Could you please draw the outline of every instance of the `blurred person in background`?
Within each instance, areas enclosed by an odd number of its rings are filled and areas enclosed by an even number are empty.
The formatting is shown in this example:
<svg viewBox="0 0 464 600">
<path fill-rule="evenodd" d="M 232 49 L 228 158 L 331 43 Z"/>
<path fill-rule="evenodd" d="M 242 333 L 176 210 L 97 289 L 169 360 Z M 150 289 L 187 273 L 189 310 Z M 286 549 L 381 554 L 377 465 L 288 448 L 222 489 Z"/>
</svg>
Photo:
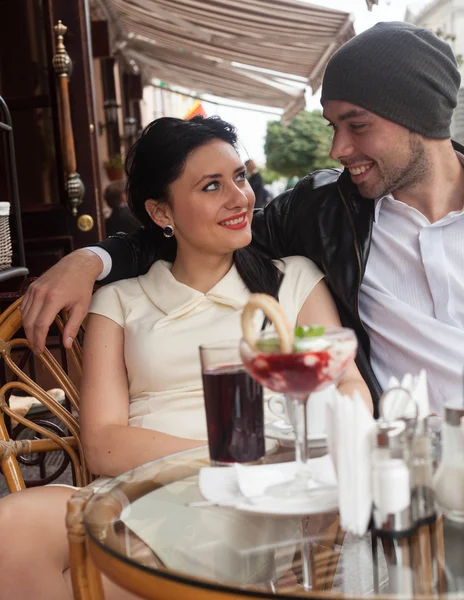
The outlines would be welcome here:
<svg viewBox="0 0 464 600">
<path fill-rule="evenodd" d="M 110 216 L 105 219 L 106 233 L 110 236 L 119 232 L 130 233 L 137 231 L 140 227 L 140 223 L 133 216 L 127 204 L 126 187 L 126 183 L 122 180 L 118 180 L 110 183 L 106 188 L 104 194 L 104 198 L 108 206 L 111 210 Z"/>
<path fill-rule="evenodd" d="M 255 162 L 251 158 L 245 162 L 246 169 L 247 167 L 248 180 L 256 198 L 255 203 L 255 208 L 263 208 L 266 203 L 266 199 L 267 195 L 264 189 L 264 186 L 261 174 L 259 172 Z"/>
</svg>

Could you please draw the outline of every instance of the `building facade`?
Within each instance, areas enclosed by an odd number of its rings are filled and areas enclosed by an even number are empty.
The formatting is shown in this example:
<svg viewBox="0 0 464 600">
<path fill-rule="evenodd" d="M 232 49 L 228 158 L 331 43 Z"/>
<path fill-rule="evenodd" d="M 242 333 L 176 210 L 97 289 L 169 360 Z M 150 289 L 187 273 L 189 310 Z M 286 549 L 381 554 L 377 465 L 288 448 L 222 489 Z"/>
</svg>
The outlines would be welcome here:
<svg viewBox="0 0 464 600">
<path fill-rule="evenodd" d="M 464 52 L 464 0 L 434 0 L 425 6 L 421 12 L 415 15 L 407 12 L 405 20 L 419 26 L 427 28 L 436 33 L 441 37 L 449 42 L 460 63 L 460 70 L 463 82 L 458 98 L 458 105 L 455 111 L 452 122 L 451 131 L 452 138 L 461 143 L 464 143 L 464 68 L 463 64 Z"/>
</svg>

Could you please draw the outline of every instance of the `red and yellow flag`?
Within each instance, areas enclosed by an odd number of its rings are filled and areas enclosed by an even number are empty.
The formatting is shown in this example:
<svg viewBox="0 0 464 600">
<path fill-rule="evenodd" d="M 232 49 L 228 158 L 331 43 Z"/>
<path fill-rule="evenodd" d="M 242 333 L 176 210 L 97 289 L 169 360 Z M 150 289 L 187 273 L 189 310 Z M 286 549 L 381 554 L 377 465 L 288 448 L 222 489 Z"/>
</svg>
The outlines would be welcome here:
<svg viewBox="0 0 464 600">
<path fill-rule="evenodd" d="M 195 116 L 200 115 L 204 117 L 208 116 L 207 115 L 202 105 L 200 100 L 196 100 L 191 108 L 186 114 L 183 118 L 185 119 L 183 120 L 188 120 L 194 117 Z"/>
</svg>

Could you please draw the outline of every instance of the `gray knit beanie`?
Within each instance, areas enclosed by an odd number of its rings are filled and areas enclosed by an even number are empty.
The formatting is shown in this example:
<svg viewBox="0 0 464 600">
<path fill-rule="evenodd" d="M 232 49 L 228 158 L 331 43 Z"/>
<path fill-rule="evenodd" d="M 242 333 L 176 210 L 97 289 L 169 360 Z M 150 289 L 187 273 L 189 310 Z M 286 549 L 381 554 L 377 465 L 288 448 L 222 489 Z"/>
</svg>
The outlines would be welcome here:
<svg viewBox="0 0 464 600">
<path fill-rule="evenodd" d="M 442 139 L 450 137 L 450 126 L 453 111 L 457 103 L 457 96 L 461 79 L 456 60 L 449 44 L 428 30 L 402 22 L 381 22 L 351 39 L 338 50 L 329 61 L 323 78 L 321 104 L 329 100 L 345 101 L 356 105 L 429 138 Z"/>
</svg>

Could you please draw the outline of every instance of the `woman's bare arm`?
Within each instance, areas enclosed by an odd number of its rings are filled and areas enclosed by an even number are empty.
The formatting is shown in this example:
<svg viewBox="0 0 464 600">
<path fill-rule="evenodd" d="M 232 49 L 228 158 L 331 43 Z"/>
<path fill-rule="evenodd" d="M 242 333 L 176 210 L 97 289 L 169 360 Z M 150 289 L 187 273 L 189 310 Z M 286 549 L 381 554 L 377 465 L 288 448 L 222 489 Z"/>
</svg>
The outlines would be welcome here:
<svg viewBox="0 0 464 600">
<path fill-rule="evenodd" d="M 297 321 L 299 325 L 308 325 L 315 324 L 322 325 L 326 327 L 340 327 L 341 325 L 337 309 L 330 293 L 323 279 L 314 288 L 305 301 L 299 313 Z M 343 394 L 352 395 L 354 391 L 358 391 L 363 398 L 370 411 L 373 411 L 372 399 L 369 390 L 353 360 L 349 365 L 344 376 L 337 385 L 338 390 Z"/>
<path fill-rule="evenodd" d="M 124 329 L 108 318 L 91 313 L 86 329 L 84 348 L 84 360 L 81 390 L 81 412 L 80 416 L 81 434 L 85 453 L 89 468 L 96 475 L 115 476 L 136 466 L 172 453 L 203 445 L 205 441 L 191 440 L 128 425 L 129 411 L 129 399 L 128 384 L 123 352 L 124 336 Z"/>
</svg>

